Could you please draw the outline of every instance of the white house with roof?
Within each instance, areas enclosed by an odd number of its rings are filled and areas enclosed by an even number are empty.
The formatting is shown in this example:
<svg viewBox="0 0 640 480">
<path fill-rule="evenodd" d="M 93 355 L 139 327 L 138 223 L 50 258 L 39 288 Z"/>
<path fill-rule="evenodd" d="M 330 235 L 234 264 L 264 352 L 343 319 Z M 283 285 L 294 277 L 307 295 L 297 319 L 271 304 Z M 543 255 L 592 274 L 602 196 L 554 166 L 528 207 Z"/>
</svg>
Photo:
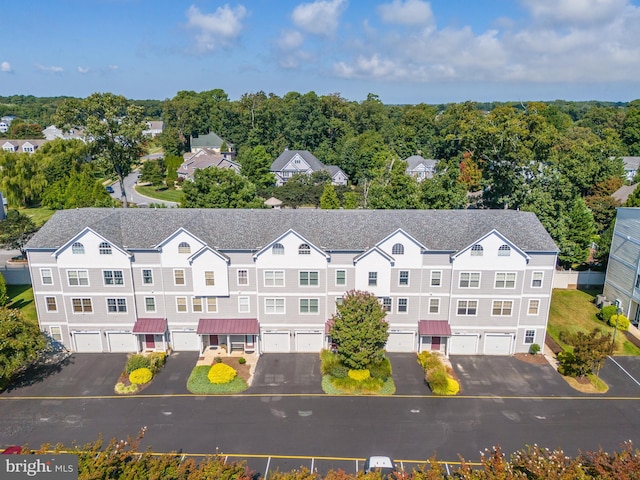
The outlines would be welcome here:
<svg viewBox="0 0 640 480">
<path fill-rule="evenodd" d="M 201 169 L 212 167 L 226 169 L 232 169 L 239 174 L 241 170 L 241 165 L 233 160 L 234 156 L 231 152 L 226 152 L 220 153 L 207 148 L 203 148 L 194 153 L 190 152 L 183 154 L 184 161 L 180 166 L 177 171 L 178 178 L 193 180 L 195 171 Z"/>
<path fill-rule="evenodd" d="M 507 210 L 406 211 L 274 209 L 239 210 L 217 209 L 80 209 L 57 211 L 26 245 L 40 328 L 73 352 L 124 352 L 165 349 L 202 351 L 210 346 L 227 345 L 230 350 L 268 352 L 317 352 L 330 344 L 329 322 L 345 292 L 356 289 L 374 292 L 386 311 L 390 334 L 386 349 L 393 352 L 438 351 L 446 355 L 465 354 L 507 355 L 527 351 L 533 343 L 544 345 L 557 248 L 533 213 Z"/>
<path fill-rule="evenodd" d="M 633 181 L 640 166 L 640 157 L 634 156 L 626 156 L 622 158 L 626 179 L 629 183 Z"/>
<path fill-rule="evenodd" d="M 332 165 L 325 165 L 307 150 L 293 150 L 285 149 L 274 161 L 269 169 L 276 177 L 276 186 L 282 186 L 295 174 L 303 174 L 310 175 L 315 172 L 321 171 L 325 171 L 329 173 L 333 185 L 347 185 L 348 179 L 347 175 L 339 167 Z"/>
<path fill-rule="evenodd" d="M 422 182 L 425 179 L 432 178 L 436 170 L 437 160 L 433 159 L 426 159 L 419 155 L 413 155 L 405 159 L 407 166 L 406 173 L 415 178 L 418 182 Z"/>
</svg>

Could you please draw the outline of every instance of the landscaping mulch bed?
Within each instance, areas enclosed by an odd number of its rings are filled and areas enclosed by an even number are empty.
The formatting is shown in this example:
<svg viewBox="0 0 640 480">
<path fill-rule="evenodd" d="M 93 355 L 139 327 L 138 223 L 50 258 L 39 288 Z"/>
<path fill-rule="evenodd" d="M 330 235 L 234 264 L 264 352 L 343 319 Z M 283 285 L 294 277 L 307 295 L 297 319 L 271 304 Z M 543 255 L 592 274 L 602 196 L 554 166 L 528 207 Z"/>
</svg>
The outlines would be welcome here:
<svg viewBox="0 0 640 480">
<path fill-rule="evenodd" d="M 153 382 L 153 377 L 150 381 L 145 384 L 139 384 L 136 392 L 128 393 L 118 393 L 118 395 L 134 395 L 139 393 L 146 388 Z M 129 375 L 126 373 L 125 369 L 121 374 L 116 383 L 122 383 L 126 386 L 130 386 L 131 384 L 129 379 Z"/>
<path fill-rule="evenodd" d="M 238 357 L 221 357 L 223 363 L 235 369 L 238 377 L 242 378 L 249 386 L 250 384 L 251 375 L 250 370 L 250 365 L 247 363 L 241 365 L 238 361 Z"/>
<path fill-rule="evenodd" d="M 534 355 L 526 353 L 518 353 L 513 356 L 517 359 L 524 362 L 532 364 L 548 364 L 547 359 L 541 354 L 536 354 Z"/>
</svg>

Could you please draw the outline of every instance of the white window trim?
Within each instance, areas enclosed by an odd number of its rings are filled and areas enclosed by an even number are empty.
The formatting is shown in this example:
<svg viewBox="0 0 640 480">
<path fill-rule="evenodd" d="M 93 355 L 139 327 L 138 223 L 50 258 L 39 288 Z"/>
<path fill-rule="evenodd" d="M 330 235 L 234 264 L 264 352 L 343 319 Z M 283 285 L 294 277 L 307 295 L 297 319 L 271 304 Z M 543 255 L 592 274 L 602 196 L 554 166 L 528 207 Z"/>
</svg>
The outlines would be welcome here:
<svg viewBox="0 0 640 480">
<path fill-rule="evenodd" d="M 517 272 L 496 272 L 494 278 L 494 288 L 499 289 L 515 289 L 517 284 Z M 498 280 L 498 276 L 500 275 L 504 275 L 504 279 L 503 281 L 505 285 L 501 287 L 497 286 Z M 508 280 L 507 279 L 508 275 L 514 275 L 513 286 L 508 286 L 506 285 Z"/>
<path fill-rule="evenodd" d="M 203 313 L 205 312 L 205 308 L 204 304 L 203 297 L 200 297 L 195 296 L 191 297 L 191 311 L 194 313 Z M 199 298 L 199 304 L 200 310 L 196 310 L 196 305 L 198 301 Z"/>
<path fill-rule="evenodd" d="M 481 272 L 470 272 L 462 271 L 459 273 L 458 280 L 458 288 L 463 289 L 479 289 L 481 286 L 482 280 L 482 276 Z M 469 286 L 465 287 L 461 286 L 462 276 L 464 274 L 468 274 L 469 276 Z M 479 275 L 478 276 L 478 285 L 476 286 L 471 286 L 471 275 L 475 274 Z"/>
<path fill-rule="evenodd" d="M 442 287 L 443 283 L 443 271 L 441 270 L 432 270 L 430 274 L 430 287 L 434 287 L 437 288 Z M 434 277 L 434 273 L 439 273 L 440 275 L 439 281 L 439 285 L 434 285 L 433 283 Z"/>
<path fill-rule="evenodd" d="M 335 285 L 338 286 L 346 286 L 347 284 L 347 270 L 345 269 L 336 269 L 335 274 Z M 339 270 L 340 272 L 344 272 L 344 283 L 342 284 L 338 283 L 338 274 Z"/>
<path fill-rule="evenodd" d="M 535 343 L 536 337 L 536 330 L 534 329 L 526 329 L 524 333 L 523 340 L 523 344 L 526 345 L 531 345 Z M 531 342 L 527 342 L 527 332 L 533 332 L 533 337 Z"/>
<path fill-rule="evenodd" d="M 120 269 L 104 269 L 103 271 L 102 269 L 103 286 L 110 288 L 113 287 L 121 287 L 125 286 L 124 277 L 124 271 Z M 105 272 L 110 272 L 112 273 L 112 277 L 113 283 L 110 284 L 106 283 Z M 115 272 L 117 271 L 122 273 L 121 277 L 122 283 L 120 284 L 115 283 Z"/>
<path fill-rule="evenodd" d="M 368 274 L 367 286 L 378 286 L 378 272 L 376 271 L 369 271 Z M 374 279 L 374 283 L 370 283 L 373 281 Z M 373 276 L 371 275 L 374 274 Z"/>
<path fill-rule="evenodd" d="M 409 312 L 409 298 L 403 297 L 397 299 L 397 306 L 396 313 L 402 315 L 408 314 Z M 406 308 L 404 311 L 400 310 L 400 301 L 402 300 L 406 300 L 405 307 Z"/>
<path fill-rule="evenodd" d="M 408 270 L 399 270 L 398 273 L 398 286 L 401 287 L 409 287 L 410 285 L 410 271 Z M 402 284 L 401 281 L 401 274 L 402 272 L 406 272 L 407 273 L 407 277 L 406 278 L 407 282 L 406 284 Z"/>
<path fill-rule="evenodd" d="M 527 315 L 532 316 L 536 316 L 540 315 L 540 311 L 541 301 L 540 299 L 529 299 L 527 307 Z M 538 302 L 537 309 L 537 313 L 531 313 L 530 314 L 531 304 L 533 301 L 537 301 Z"/>
<path fill-rule="evenodd" d="M 52 268 L 40 268 L 40 272 L 41 282 L 44 285 L 52 285 L 54 284 L 53 279 L 53 272 Z M 50 282 L 47 284 L 44 280 L 45 276 L 44 274 L 45 270 L 49 272 L 48 278 L 50 278 Z"/>
<path fill-rule="evenodd" d="M 265 270 L 263 273 L 263 283 L 264 287 L 284 287 L 285 285 L 285 271 L 283 270 Z M 271 285 L 267 285 L 267 273 L 272 271 L 273 275 L 273 282 L 275 282 Z M 276 284 L 276 272 L 281 272 L 282 274 L 282 284 Z"/>
<path fill-rule="evenodd" d="M 494 300 L 492 301 L 491 310 L 491 316 L 494 317 L 509 317 L 513 316 L 514 312 L 515 302 L 512 300 Z M 501 302 L 502 304 L 501 311 L 505 310 L 504 309 L 504 305 L 507 301 L 511 303 L 511 313 L 507 314 L 502 313 L 498 314 L 494 313 L 495 306 L 494 306 L 496 302 Z"/>
<path fill-rule="evenodd" d="M 128 312 L 128 306 L 125 297 L 109 297 L 105 299 L 106 311 L 107 315 L 116 315 L 121 314 L 119 315 L 127 314 Z M 116 311 L 109 311 L 109 300 L 113 300 L 115 301 L 115 305 Z M 125 309 L 124 311 L 120 311 L 119 309 L 119 305 L 118 300 L 124 300 L 124 305 Z"/>
<path fill-rule="evenodd" d="M 176 296 L 175 298 L 176 312 L 180 314 L 187 313 L 189 313 L 188 304 L 188 297 L 184 296 Z M 182 311 L 179 308 L 178 300 L 180 299 L 184 299 L 184 303 L 185 309 L 186 310 Z"/>
<path fill-rule="evenodd" d="M 298 286 L 302 288 L 318 288 L 320 285 L 320 276 L 319 271 L 315 270 L 301 270 L 299 271 L 298 272 Z M 301 275 L 304 271 L 305 272 L 310 275 L 307 276 L 308 284 L 303 286 L 302 282 Z M 316 285 L 311 284 L 311 273 L 316 273 L 317 275 L 317 279 L 316 277 L 317 283 Z"/>
<path fill-rule="evenodd" d="M 93 306 L 93 301 L 91 297 L 71 297 L 70 302 L 71 300 L 71 310 L 72 314 L 77 315 L 93 315 L 95 311 L 95 309 Z M 81 303 L 83 310 L 78 312 L 76 312 L 74 308 L 73 301 L 73 300 L 77 299 L 81 301 Z M 91 307 L 91 311 L 90 312 L 84 311 L 84 304 L 82 301 L 86 299 L 88 299 L 90 303 Z"/>
<path fill-rule="evenodd" d="M 61 326 L 49 326 L 49 334 L 52 340 L 57 343 L 62 343 L 62 331 Z M 58 333 L 60 337 L 60 340 L 56 340 L 54 337 L 54 329 L 58 329 Z"/>
<path fill-rule="evenodd" d="M 441 301 L 440 303 L 440 298 L 429 298 L 428 310 L 428 314 L 435 315 L 439 314 L 440 312 L 440 307 Z M 434 301 L 436 302 L 436 311 L 432 312 L 431 309 L 431 302 Z"/>
<path fill-rule="evenodd" d="M 285 315 L 286 313 L 286 301 L 284 297 L 265 297 L 264 302 L 264 310 L 266 315 Z M 274 311 L 270 312 L 269 310 L 268 312 L 267 304 L 269 300 L 273 300 L 274 302 Z M 283 306 L 283 311 L 281 312 L 275 311 L 277 306 L 277 302 L 278 300 L 282 300 Z"/>
<path fill-rule="evenodd" d="M 65 272 L 67 273 L 67 278 L 68 286 L 73 287 L 89 287 L 90 285 L 88 270 L 84 269 L 69 269 Z M 70 282 L 69 272 L 76 272 L 77 275 L 78 285 L 72 285 Z M 80 277 L 79 273 L 83 271 L 86 275 L 87 284 L 85 285 L 80 284 Z"/>
<path fill-rule="evenodd" d="M 240 286 L 248 286 L 249 284 L 249 273 L 248 269 L 239 269 L 238 268 L 236 278 L 237 276 L 237 284 Z M 246 274 L 244 278 L 243 277 L 244 283 L 241 282 L 240 272 L 245 272 Z"/>
<path fill-rule="evenodd" d="M 203 307 L 207 313 L 217 313 L 218 311 L 218 298 L 216 297 L 204 297 L 207 299 L 204 302 Z M 209 302 L 209 298 L 214 298 L 215 300 L 215 309 L 211 309 L 210 306 Z"/>
<path fill-rule="evenodd" d="M 58 303 L 57 299 L 55 295 L 48 295 L 44 297 L 45 303 L 45 308 L 46 312 L 48 312 L 53 313 L 58 312 Z M 49 309 L 49 306 L 48 299 L 53 297 L 55 305 L 55 309 Z"/>
<path fill-rule="evenodd" d="M 531 288 L 542 288 L 544 284 L 544 272 L 542 271 L 533 271 L 532 273 L 531 284 Z M 535 278 L 535 274 L 540 274 L 541 276 L 540 281 L 540 285 L 538 286 L 534 285 Z"/>
<path fill-rule="evenodd" d="M 478 315 L 479 305 L 479 303 L 477 299 L 458 299 L 456 303 L 456 315 L 459 316 L 470 317 L 474 317 Z M 460 314 L 459 311 L 459 306 L 461 301 L 467 302 L 467 307 L 466 310 L 468 311 L 469 307 L 468 302 L 475 302 L 475 310 L 476 310 L 475 314 L 468 314 L 470 313 Z"/>
<path fill-rule="evenodd" d="M 141 273 L 142 285 L 150 285 L 150 286 L 154 285 L 154 280 L 153 269 L 149 268 L 143 268 L 145 269 L 141 269 Z M 151 272 L 151 282 L 149 283 L 145 283 L 145 280 L 144 271 L 147 270 Z"/>
<path fill-rule="evenodd" d="M 186 281 L 186 273 L 185 269 L 173 269 L 173 280 L 174 286 L 186 286 L 187 282 Z M 177 283 L 176 280 L 176 272 L 180 272 L 178 271 L 182 271 L 183 274 L 182 279 L 183 279 L 183 283 L 181 284 Z"/>
<path fill-rule="evenodd" d="M 144 303 L 145 313 L 155 313 L 157 310 L 156 299 L 154 296 L 150 296 L 148 297 L 144 297 Z M 153 310 L 149 310 L 148 308 L 147 299 L 153 299 Z"/>
<path fill-rule="evenodd" d="M 300 298 L 298 302 L 299 310 L 298 310 L 300 315 L 318 315 L 320 312 L 320 299 L 316 297 L 312 298 Z M 302 300 L 308 300 L 309 310 L 311 309 L 311 301 L 314 300 L 317 302 L 317 312 L 308 311 L 303 313 L 302 309 L 302 305 L 301 304 Z"/>
<path fill-rule="evenodd" d="M 250 305 L 251 305 L 249 296 L 239 296 L 238 299 L 238 313 L 250 313 Z M 242 301 L 243 299 L 246 300 L 246 306 Z"/>
</svg>

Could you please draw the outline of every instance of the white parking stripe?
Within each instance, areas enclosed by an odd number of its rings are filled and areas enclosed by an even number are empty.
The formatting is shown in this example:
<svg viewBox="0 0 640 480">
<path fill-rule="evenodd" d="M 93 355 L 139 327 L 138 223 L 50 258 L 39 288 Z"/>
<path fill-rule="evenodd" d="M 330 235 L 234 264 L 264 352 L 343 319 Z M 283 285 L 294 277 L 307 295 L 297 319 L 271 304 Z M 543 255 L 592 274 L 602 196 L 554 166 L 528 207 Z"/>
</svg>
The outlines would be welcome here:
<svg viewBox="0 0 640 480">
<path fill-rule="evenodd" d="M 635 378 L 626 370 L 616 361 L 615 360 L 613 357 L 609 356 L 608 358 L 612 361 L 626 374 L 639 386 L 640 386 L 640 382 Z"/>
</svg>

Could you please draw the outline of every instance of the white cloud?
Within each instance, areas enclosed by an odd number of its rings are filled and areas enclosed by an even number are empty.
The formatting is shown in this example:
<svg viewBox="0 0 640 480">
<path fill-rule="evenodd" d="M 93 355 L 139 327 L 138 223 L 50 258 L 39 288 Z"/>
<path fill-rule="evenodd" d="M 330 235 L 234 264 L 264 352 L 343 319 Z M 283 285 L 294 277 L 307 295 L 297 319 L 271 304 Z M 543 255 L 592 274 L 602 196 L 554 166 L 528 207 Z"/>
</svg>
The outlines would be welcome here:
<svg viewBox="0 0 640 480">
<path fill-rule="evenodd" d="M 277 56 L 279 65 L 284 68 L 289 69 L 293 69 L 299 67 L 302 62 L 307 62 L 311 60 L 313 56 L 308 52 L 301 50 L 304 42 L 304 37 L 300 32 L 293 30 L 295 31 L 283 31 L 277 42 Z"/>
<path fill-rule="evenodd" d="M 247 14 L 246 8 L 242 5 L 233 8 L 226 4 L 224 6 L 218 7 L 214 13 L 203 13 L 196 7 L 192 5 L 187 11 L 186 14 L 188 21 L 187 28 L 195 32 L 196 45 L 199 52 L 210 52 L 215 50 L 220 47 L 227 47 L 239 36 L 243 28 L 242 21 Z"/>
<path fill-rule="evenodd" d="M 45 66 L 40 64 L 36 64 L 35 67 L 39 70 L 45 72 L 56 74 L 61 73 L 64 71 L 63 67 L 55 66 Z"/>
<path fill-rule="evenodd" d="M 4 61 L 0 63 L 0 72 L 11 73 L 13 72 L 13 70 L 9 62 L 5 61 Z"/>
<path fill-rule="evenodd" d="M 339 22 L 339 17 L 346 8 L 349 3 L 345 0 L 320 0 L 310 3 L 304 3 L 297 6 L 292 13 L 292 20 L 297 27 L 308 33 L 321 36 L 330 36 L 334 34 L 337 29 Z"/>
<path fill-rule="evenodd" d="M 296 49 L 302 46 L 304 39 L 303 35 L 297 31 L 284 31 L 281 35 L 277 42 L 279 47 L 283 49 L 289 50 Z"/>
<path fill-rule="evenodd" d="M 109 70 L 114 71 L 119 69 L 119 67 L 118 65 L 110 64 L 112 65 L 108 65 L 107 68 Z"/>
<path fill-rule="evenodd" d="M 77 69 L 78 73 L 83 74 L 85 74 L 89 72 L 91 70 L 87 67 L 78 66 Z"/>
<path fill-rule="evenodd" d="M 395 0 L 391 3 L 380 5 L 377 9 L 382 21 L 386 23 L 406 25 L 425 25 L 433 23 L 433 15 L 430 4 L 431 3 L 420 0 Z"/>
<path fill-rule="evenodd" d="M 523 4 L 528 8 L 535 19 L 547 23 L 569 25 L 591 25 L 607 23 L 616 18 L 626 7 L 629 3 L 628 0 L 522 0 Z"/>
</svg>

